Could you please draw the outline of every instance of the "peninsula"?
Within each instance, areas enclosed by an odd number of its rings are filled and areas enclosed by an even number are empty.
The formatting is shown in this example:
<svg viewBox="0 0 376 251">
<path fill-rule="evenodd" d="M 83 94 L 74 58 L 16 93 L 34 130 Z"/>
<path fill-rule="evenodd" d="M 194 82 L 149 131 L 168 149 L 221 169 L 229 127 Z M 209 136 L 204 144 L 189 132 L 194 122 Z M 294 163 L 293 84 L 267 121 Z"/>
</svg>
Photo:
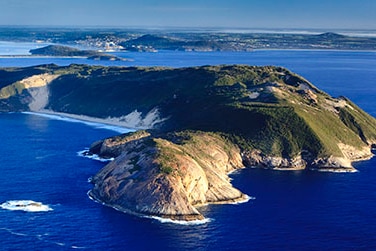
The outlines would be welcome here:
<svg viewBox="0 0 376 251">
<path fill-rule="evenodd" d="M 282 67 L 266 66 L 226 65 L 179 68 L 143 67 L 112 67 L 77 65 L 61 67 L 54 65 L 43 65 L 26 68 L 0 68 L 0 111 L 7 112 L 28 111 L 41 112 L 45 111 L 88 116 L 137 129 L 138 131 L 94 142 L 88 153 L 115 159 L 92 177 L 93 188 L 88 195 L 95 200 L 122 211 L 134 214 L 162 217 L 177 220 L 200 220 L 205 218 L 199 211 L 200 206 L 210 203 L 231 203 L 247 200 L 247 196 L 231 185 L 228 175 L 231 171 L 249 166 L 281 170 L 301 170 L 305 169 L 321 171 L 355 172 L 351 162 L 368 159 L 372 156 L 371 149 L 376 143 L 376 120 L 345 97 L 334 98 L 319 89 L 302 77 Z"/>
</svg>

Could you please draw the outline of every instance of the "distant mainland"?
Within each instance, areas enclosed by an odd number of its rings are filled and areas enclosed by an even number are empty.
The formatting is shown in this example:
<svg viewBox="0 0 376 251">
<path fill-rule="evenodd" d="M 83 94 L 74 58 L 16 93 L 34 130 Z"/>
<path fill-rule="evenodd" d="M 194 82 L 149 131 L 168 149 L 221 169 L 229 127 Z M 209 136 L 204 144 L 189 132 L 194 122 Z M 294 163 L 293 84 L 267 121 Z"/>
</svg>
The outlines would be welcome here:
<svg viewBox="0 0 376 251">
<path fill-rule="evenodd" d="M 321 31 L 313 30 L 309 31 L 291 30 L 246 30 L 232 31 L 217 29 L 218 30 L 194 29 L 157 29 L 159 30 L 145 29 L 107 28 L 79 28 L 39 27 L 0 27 L 0 41 L 28 42 L 32 42 L 52 44 L 57 44 L 81 48 L 96 48 L 95 51 L 113 51 L 154 52 L 162 50 L 195 51 L 250 51 L 262 49 L 294 49 L 317 50 L 376 50 L 376 33 L 372 31 L 359 32 L 355 31 Z M 111 56 L 109 59 L 114 60 Z"/>
</svg>

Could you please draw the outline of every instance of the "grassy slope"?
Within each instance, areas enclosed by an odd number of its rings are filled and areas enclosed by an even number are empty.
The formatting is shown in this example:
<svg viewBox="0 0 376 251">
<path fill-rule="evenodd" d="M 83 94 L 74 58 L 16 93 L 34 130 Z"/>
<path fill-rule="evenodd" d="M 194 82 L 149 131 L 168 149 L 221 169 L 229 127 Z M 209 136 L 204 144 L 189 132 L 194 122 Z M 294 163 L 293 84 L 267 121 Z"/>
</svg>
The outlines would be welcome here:
<svg viewBox="0 0 376 251">
<path fill-rule="evenodd" d="M 336 101 L 310 84 L 305 80 L 283 68 L 275 67 L 225 66 L 211 66 L 175 69 L 165 68 L 131 68 L 73 65 L 66 67 L 45 66 L 37 68 L 13 69 L 6 74 L 4 69 L 0 74 L 7 84 L 17 79 L 12 71 L 20 71 L 20 78 L 45 71 L 50 71 L 63 75 L 50 84 L 50 102 L 48 108 L 58 111 L 99 117 L 118 116 L 126 115 L 135 110 L 145 113 L 158 106 L 163 117 L 170 117 L 159 130 L 165 132 L 172 131 L 195 130 L 218 132 L 227 136 L 244 149 L 259 149 L 266 154 L 278 156 L 293 157 L 304 149 L 317 156 L 333 155 L 338 156 L 342 155 L 337 143 L 342 142 L 359 148 L 374 141 L 376 137 L 376 124 L 375 119 L 366 114 L 349 101 L 350 107 L 337 107 L 335 112 L 322 108 L 327 100 Z M 313 92 L 316 100 L 312 101 L 299 87 L 302 83 Z M 258 93 L 257 97 L 250 98 L 254 93 Z"/>
<path fill-rule="evenodd" d="M 99 53 L 95 51 L 89 50 L 82 50 L 75 48 L 67 46 L 55 45 L 49 45 L 44 47 L 30 50 L 30 53 L 33 55 L 57 56 L 65 56 L 69 57 L 74 56 L 79 56 L 86 57 L 98 55 Z"/>
</svg>

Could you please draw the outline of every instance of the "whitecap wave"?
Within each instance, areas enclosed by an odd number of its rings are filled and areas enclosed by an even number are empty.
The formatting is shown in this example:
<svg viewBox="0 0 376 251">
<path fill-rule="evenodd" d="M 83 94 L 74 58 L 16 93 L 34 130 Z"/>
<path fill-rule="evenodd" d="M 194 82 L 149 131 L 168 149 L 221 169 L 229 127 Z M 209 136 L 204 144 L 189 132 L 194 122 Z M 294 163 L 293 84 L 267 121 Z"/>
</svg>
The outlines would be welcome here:
<svg viewBox="0 0 376 251">
<path fill-rule="evenodd" d="M 71 248 L 74 249 L 87 249 L 87 247 L 82 247 L 74 245 L 72 245 Z"/>
<path fill-rule="evenodd" d="M 53 240 L 49 240 L 49 234 L 47 233 L 43 234 L 39 234 L 33 235 L 35 234 L 30 234 L 18 232 L 14 230 L 7 228 L 0 228 L 0 230 L 2 230 L 7 232 L 13 235 L 18 236 L 31 238 L 35 238 L 35 240 L 38 240 L 43 242 L 57 245 L 59 247 L 66 247 L 74 249 L 88 249 L 87 247 L 81 246 L 71 245 L 71 246 L 66 243 Z"/>
<path fill-rule="evenodd" d="M 241 173 L 244 169 L 244 167 L 237 169 L 235 169 L 227 173 L 229 176 L 232 175 L 237 175 Z"/>
<path fill-rule="evenodd" d="M 202 220 L 185 221 L 183 220 L 174 220 L 166 218 L 155 216 L 142 216 L 145 218 L 153 219 L 158 221 L 162 223 L 169 223 L 183 225 L 199 225 L 206 224 L 210 222 L 211 222 L 211 220 L 210 218 L 206 218 Z"/>
<path fill-rule="evenodd" d="M 252 196 L 245 195 L 245 196 L 244 200 L 233 202 L 228 204 L 230 204 L 234 205 L 246 203 L 250 201 L 251 200 L 256 200 L 256 197 L 252 197 Z"/>
<path fill-rule="evenodd" d="M 358 170 L 349 168 L 341 168 L 335 169 L 337 168 L 330 168 L 326 169 L 312 169 L 310 170 L 321 172 L 338 173 L 355 173 L 359 172 Z"/>
<path fill-rule="evenodd" d="M 87 158 L 95 160 L 102 162 L 109 162 L 114 160 L 114 158 L 103 158 L 96 154 L 92 154 L 89 152 L 90 151 L 86 149 L 78 152 L 77 153 L 78 156 Z"/>
<path fill-rule="evenodd" d="M 10 200 L 12 201 L 7 201 L 1 204 L 0 208 L 7 210 L 16 211 L 35 212 L 43 212 L 52 211 L 53 209 L 47 205 L 45 205 L 40 202 L 36 202 L 32 200 Z"/>
</svg>

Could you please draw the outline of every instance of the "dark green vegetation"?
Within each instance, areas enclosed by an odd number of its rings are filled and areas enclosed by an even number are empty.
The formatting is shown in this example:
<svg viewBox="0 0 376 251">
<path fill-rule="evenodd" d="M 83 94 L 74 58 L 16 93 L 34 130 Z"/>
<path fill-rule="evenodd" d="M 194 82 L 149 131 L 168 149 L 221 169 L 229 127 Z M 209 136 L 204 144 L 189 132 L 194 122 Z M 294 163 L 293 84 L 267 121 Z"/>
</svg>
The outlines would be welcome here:
<svg viewBox="0 0 376 251">
<path fill-rule="evenodd" d="M 76 56 L 85 57 L 93 56 L 98 54 L 98 52 L 91 50 L 81 50 L 79 49 L 66 46 L 56 45 L 48 45 L 48 46 L 41 48 L 33 49 L 29 52 L 33 55 L 57 56 L 63 56 L 72 57 Z"/>
<path fill-rule="evenodd" d="M 170 50 L 195 51 L 249 51 L 255 49 L 328 49 L 351 50 L 372 50 L 376 49 L 376 39 L 365 37 L 353 37 L 341 35 L 334 33 L 325 33 L 317 35 L 291 34 L 259 34 L 255 33 L 247 34 L 228 34 L 224 33 L 210 34 L 175 34 L 151 35 L 149 34 L 120 43 L 126 50 L 135 51 Z"/>
<path fill-rule="evenodd" d="M 196 51 L 206 51 L 225 50 L 229 49 L 228 45 L 216 41 L 206 40 L 190 40 L 179 38 L 171 37 L 164 37 L 153 35 L 147 34 L 135 39 L 134 39 L 120 43 L 120 44 L 125 50 L 130 51 L 144 51 L 167 50 L 173 50 Z"/>
<path fill-rule="evenodd" d="M 317 32 L 317 34 L 300 34 L 296 30 L 296 34 L 279 32 L 262 33 L 255 31 L 246 31 L 237 33 L 233 32 L 196 30 L 191 31 L 179 30 L 152 30 L 111 28 L 83 28 L 77 29 L 45 27 L 0 27 L 0 40 L 5 41 L 18 41 L 29 42 L 33 41 L 98 48 L 105 50 L 119 50 L 124 49 L 132 51 L 178 50 L 197 51 L 249 51 L 255 49 L 328 49 L 351 50 L 376 50 L 376 38 L 372 37 L 347 36 L 331 32 Z"/>
<path fill-rule="evenodd" d="M 54 45 L 48 45 L 48 46 L 41 48 L 29 50 L 32 55 L 50 56 L 59 57 L 87 57 L 88 59 L 99 60 L 124 60 L 124 59 L 111 55 L 92 50 L 81 50 L 76 48 L 68 47 L 70 46 Z"/>
<path fill-rule="evenodd" d="M 298 155 L 305 154 L 315 157 L 336 156 L 341 158 L 344 154 L 338 144 L 350 145 L 354 151 L 359 150 L 376 142 L 376 120 L 345 98 L 335 99 L 319 90 L 303 78 L 281 67 L 256 67 L 240 65 L 226 66 L 210 66 L 174 69 L 170 68 L 103 67 L 99 66 L 73 65 L 59 68 L 55 64 L 35 67 L 23 68 L 9 68 L 0 70 L 1 87 L 15 82 L 20 91 L 12 93 L 11 97 L 0 100 L 1 111 L 28 110 L 28 100 L 31 99 L 27 89 L 22 89 L 19 81 L 35 74 L 45 73 L 61 75 L 48 84 L 48 103 L 45 108 L 55 111 L 76 114 L 81 114 L 101 118 L 125 116 L 135 111 L 141 112 L 143 117 L 150 111 L 158 111 L 160 119 L 165 117 L 165 121 L 154 126 L 154 133 L 161 134 L 190 130 L 197 130 L 219 134 L 236 144 L 244 151 L 258 150 L 267 155 L 291 158 Z M 4 87 L 0 92 L 4 92 Z"/>
</svg>

